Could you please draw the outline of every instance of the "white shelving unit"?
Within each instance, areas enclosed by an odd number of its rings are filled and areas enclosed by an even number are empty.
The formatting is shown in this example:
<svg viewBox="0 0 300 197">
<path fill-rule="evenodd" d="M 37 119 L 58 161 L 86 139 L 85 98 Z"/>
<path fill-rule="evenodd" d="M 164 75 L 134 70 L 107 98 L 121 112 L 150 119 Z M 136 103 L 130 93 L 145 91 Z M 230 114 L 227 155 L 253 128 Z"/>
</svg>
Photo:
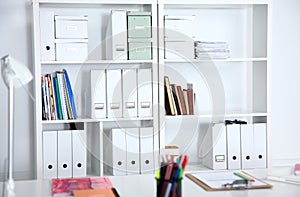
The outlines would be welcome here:
<svg viewBox="0 0 300 197">
<path fill-rule="evenodd" d="M 194 28 L 184 31 L 193 34 L 194 38 L 190 38 L 191 40 L 216 42 L 220 41 L 228 43 L 230 53 L 230 57 L 225 59 L 192 59 L 188 58 L 174 59 L 165 59 L 164 54 L 164 31 L 159 32 L 159 62 L 160 66 L 159 75 L 160 82 L 164 80 L 164 76 L 168 76 L 171 83 L 180 84 L 183 88 L 188 83 L 192 83 L 196 95 L 195 100 L 195 115 L 164 116 L 163 109 L 160 114 L 160 118 L 162 125 L 166 125 L 161 141 L 175 145 L 179 142 L 173 132 L 181 133 L 186 133 L 186 137 L 192 140 L 187 144 L 182 144 L 181 151 L 191 155 L 190 159 L 190 163 L 200 164 L 202 157 L 198 154 L 202 143 L 200 138 L 202 137 L 211 124 L 221 122 L 227 119 L 231 120 L 236 119 L 246 120 L 248 123 L 269 122 L 269 92 L 270 52 L 270 1 L 266 0 L 220 0 L 222 1 L 192 0 L 183 1 L 175 0 L 158 0 L 158 7 L 159 19 L 158 23 L 160 30 L 164 30 L 164 15 L 175 16 L 195 16 Z M 159 94 L 160 100 L 164 101 L 164 89 L 161 88 Z M 179 123 L 177 131 L 173 131 L 174 129 L 173 125 Z M 271 131 L 267 129 L 267 137 Z"/>
<path fill-rule="evenodd" d="M 32 0 L 33 9 L 34 31 L 33 39 L 34 43 L 34 56 L 35 96 L 36 100 L 35 111 L 35 166 L 37 179 L 43 179 L 43 140 L 42 136 L 43 130 L 62 129 L 67 128 L 70 122 L 85 130 L 88 136 L 87 149 L 93 154 L 88 160 L 88 172 L 92 175 L 104 175 L 103 160 L 104 149 L 103 144 L 105 131 L 118 127 L 125 128 L 133 125 L 137 127 L 152 126 L 158 132 L 160 149 L 173 142 L 170 136 L 178 139 L 168 125 L 179 124 L 179 131 L 185 133 L 181 139 L 181 152 L 189 154 L 191 163 L 201 163 L 198 153 L 198 139 L 209 125 L 229 119 L 242 119 L 252 123 L 261 122 L 269 124 L 269 93 L 270 53 L 270 0 L 189 0 L 185 1 L 175 0 L 119 0 L 115 1 L 103 0 Z M 86 104 L 89 75 L 89 71 L 93 69 L 130 68 L 144 68 L 142 67 L 152 68 L 153 90 L 153 117 L 145 118 L 119 118 L 93 119 L 88 116 Z M 106 47 L 101 43 L 105 38 L 105 32 L 110 11 L 114 9 L 118 10 L 123 9 L 134 11 L 146 11 L 152 13 L 152 60 L 106 60 L 104 52 Z M 41 60 L 40 51 L 40 19 L 38 14 L 42 11 L 51 11 L 59 15 L 88 15 L 89 19 L 88 36 L 89 34 L 88 49 L 89 58 L 85 61 L 51 61 Z M 211 41 L 223 41 L 228 43 L 230 51 L 230 58 L 224 59 L 164 59 L 164 15 L 196 15 L 193 31 L 196 40 Z M 66 68 L 69 73 L 74 93 L 79 118 L 75 120 L 58 120 L 46 121 L 42 119 L 41 84 L 40 75 L 52 72 Z M 195 104 L 195 115 L 177 116 L 165 116 L 164 99 L 164 75 L 169 76 L 171 82 L 185 86 L 187 82 L 192 83 L 196 95 Z M 272 132 L 267 129 L 267 137 Z"/>
<path fill-rule="evenodd" d="M 119 69 L 128 68 L 152 68 L 153 90 L 153 106 L 158 106 L 158 89 L 157 85 L 158 77 L 158 72 L 156 47 L 157 7 L 157 2 L 153 0 L 136 0 L 130 1 L 120 0 L 116 1 L 100 0 L 90 0 L 86 1 L 72 0 L 32 0 L 33 11 L 34 33 L 33 37 L 34 43 L 34 56 L 35 96 L 36 100 L 35 111 L 35 160 L 36 178 L 41 180 L 44 176 L 43 171 L 43 131 L 64 129 L 68 129 L 71 122 L 81 129 L 85 130 L 87 134 L 87 146 L 88 158 L 87 165 L 88 175 L 105 175 L 103 155 L 104 154 L 103 139 L 104 131 L 119 127 L 141 127 L 148 126 L 153 127 L 157 132 L 158 128 L 158 113 L 157 108 L 153 108 L 153 117 L 113 118 L 106 118 L 100 119 L 89 117 L 86 106 L 90 79 L 89 74 L 90 70 L 95 69 L 111 69 L 115 68 Z M 105 54 L 106 47 L 103 43 L 106 38 L 106 32 L 111 10 L 120 10 L 151 12 L 152 34 L 152 41 L 153 47 L 152 56 L 152 60 L 112 60 L 106 59 Z M 84 61 L 54 61 L 42 60 L 40 55 L 41 51 L 40 42 L 40 12 L 50 11 L 57 15 L 69 15 L 73 16 L 88 15 L 88 59 Z M 53 72 L 66 68 L 68 71 L 75 99 L 78 117 L 76 120 L 42 120 L 41 84 L 40 75 Z"/>
</svg>

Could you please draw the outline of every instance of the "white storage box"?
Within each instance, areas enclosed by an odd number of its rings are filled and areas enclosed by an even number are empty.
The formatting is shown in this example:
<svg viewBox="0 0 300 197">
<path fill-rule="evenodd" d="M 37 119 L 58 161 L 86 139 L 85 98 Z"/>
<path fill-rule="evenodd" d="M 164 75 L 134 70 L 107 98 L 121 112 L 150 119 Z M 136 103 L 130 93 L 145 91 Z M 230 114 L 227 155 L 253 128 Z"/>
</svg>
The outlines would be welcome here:
<svg viewBox="0 0 300 197">
<path fill-rule="evenodd" d="M 189 40 L 194 38 L 195 37 L 194 33 L 195 29 L 195 18 L 197 18 L 193 15 L 189 16 L 171 16 L 165 15 L 167 16 L 164 16 L 165 39 L 165 41 L 189 41 Z"/>
<path fill-rule="evenodd" d="M 191 41 L 179 41 L 169 42 L 165 42 L 165 59 L 195 59 L 194 50 L 194 43 L 191 39 Z"/>
<path fill-rule="evenodd" d="M 54 12 L 44 11 L 42 12 L 41 10 L 40 15 L 40 44 L 41 56 L 41 60 L 55 60 L 55 46 L 54 39 L 55 41 L 54 32 Z"/>
<path fill-rule="evenodd" d="M 83 39 L 79 40 L 80 39 L 72 40 L 58 39 L 60 40 L 56 40 L 56 60 L 59 61 L 63 60 L 70 61 L 82 61 L 87 59 L 88 55 L 88 46 L 87 39 Z"/>
<path fill-rule="evenodd" d="M 55 16 L 55 38 L 77 38 L 79 39 L 88 38 L 88 17 L 86 16 Z"/>
</svg>

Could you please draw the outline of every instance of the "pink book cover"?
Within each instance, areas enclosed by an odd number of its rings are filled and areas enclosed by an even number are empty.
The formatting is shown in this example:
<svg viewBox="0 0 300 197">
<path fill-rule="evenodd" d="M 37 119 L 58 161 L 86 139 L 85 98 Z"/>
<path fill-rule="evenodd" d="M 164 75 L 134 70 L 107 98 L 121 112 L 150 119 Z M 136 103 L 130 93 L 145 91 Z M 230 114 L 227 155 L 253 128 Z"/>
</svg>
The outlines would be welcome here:
<svg viewBox="0 0 300 197">
<path fill-rule="evenodd" d="M 53 196 L 66 195 L 73 195 L 73 191 L 75 190 L 92 189 L 107 189 L 112 188 L 112 184 L 109 179 L 110 178 L 104 177 L 92 177 L 90 178 L 77 178 L 57 179 L 52 179 L 52 194 Z"/>
</svg>

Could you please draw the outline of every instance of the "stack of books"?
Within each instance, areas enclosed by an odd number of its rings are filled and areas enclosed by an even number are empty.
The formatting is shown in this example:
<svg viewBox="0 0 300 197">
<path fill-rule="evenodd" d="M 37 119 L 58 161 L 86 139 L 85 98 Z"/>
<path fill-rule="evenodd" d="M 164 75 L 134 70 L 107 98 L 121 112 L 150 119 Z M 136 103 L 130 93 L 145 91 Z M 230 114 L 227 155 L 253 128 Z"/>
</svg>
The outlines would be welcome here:
<svg viewBox="0 0 300 197">
<path fill-rule="evenodd" d="M 42 100 L 42 120 L 62 120 L 77 119 L 77 115 L 76 110 L 73 93 L 70 81 L 68 75 L 67 70 L 63 69 L 62 71 L 57 71 L 50 74 L 46 74 L 41 76 Z"/>
<path fill-rule="evenodd" d="M 189 83 L 187 83 L 187 88 L 183 89 L 181 85 L 174 84 L 170 84 L 170 81 L 168 76 L 164 76 L 165 96 L 165 105 L 166 115 L 194 115 L 194 99 L 193 84 Z"/>
<path fill-rule="evenodd" d="M 194 42 L 195 52 L 195 59 L 225 59 L 230 57 L 230 51 L 227 42 L 214 42 L 200 41 L 196 41 Z"/>
</svg>

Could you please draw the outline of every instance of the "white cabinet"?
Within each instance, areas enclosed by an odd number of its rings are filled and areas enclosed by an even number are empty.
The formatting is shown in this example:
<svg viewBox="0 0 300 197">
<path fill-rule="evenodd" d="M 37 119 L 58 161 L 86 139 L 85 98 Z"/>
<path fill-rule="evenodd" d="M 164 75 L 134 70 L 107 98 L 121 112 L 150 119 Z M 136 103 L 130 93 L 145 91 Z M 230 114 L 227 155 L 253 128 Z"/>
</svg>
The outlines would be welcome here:
<svg viewBox="0 0 300 197">
<path fill-rule="evenodd" d="M 241 119 L 251 123 L 269 123 L 268 110 L 268 80 L 270 59 L 269 44 L 269 25 L 270 5 L 268 0 L 224 0 L 220 1 L 194 0 L 181 1 L 177 0 L 134 0 L 130 1 L 120 0 L 116 1 L 98 0 L 89 1 L 69 0 L 33 0 L 34 55 L 35 95 L 36 99 L 35 112 L 35 129 L 36 171 L 37 178 L 43 178 L 43 131 L 60 130 L 75 130 L 80 129 L 86 131 L 87 165 L 87 174 L 104 175 L 105 155 L 111 155 L 103 147 L 113 129 L 140 128 L 154 128 L 154 166 L 157 167 L 160 150 L 166 145 L 179 145 L 180 152 L 189 156 L 190 163 L 200 163 L 202 158 L 201 151 L 202 141 L 213 124 L 222 122 L 226 119 Z M 78 118 L 74 120 L 42 120 L 43 106 L 40 76 L 63 69 L 68 71 Z M 118 114 L 108 115 L 108 108 L 117 106 L 108 106 L 109 97 L 104 101 L 98 101 L 98 92 L 111 95 L 117 94 L 109 88 L 109 83 L 113 81 L 119 86 L 118 90 L 123 91 L 127 84 L 122 79 L 117 82 L 106 76 L 113 71 L 119 71 L 122 78 L 122 72 L 132 69 L 137 70 L 137 90 L 127 93 L 127 97 L 137 94 L 136 111 L 134 116 L 124 113 L 121 100 Z M 194 101 L 193 115 L 184 115 L 168 116 L 165 112 L 165 103 L 164 76 L 168 76 L 171 84 L 175 84 L 182 89 L 190 89 L 194 92 L 183 91 L 182 98 L 189 97 Z M 123 10 L 119 17 L 130 14 L 130 23 L 137 21 L 138 24 L 131 24 L 130 36 L 125 32 L 113 31 L 112 14 L 117 10 Z M 90 73 L 104 72 L 101 84 L 90 80 L 99 79 Z M 146 34 L 134 33 L 136 29 L 140 32 L 145 26 L 148 32 L 151 23 L 151 32 Z M 64 49 L 66 53 L 60 52 L 61 47 L 72 44 Z M 106 90 L 95 91 L 95 87 L 101 87 Z M 147 47 L 137 47 L 142 43 L 147 43 Z M 99 117 L 95 110 L 103 110 Z M 59 27 L 61 32 L 55 32 L 55 26 Z M 149 91 L 149 96 L 140 93 Z M 211 44 L 214 50 L 207 50 Z M 74 55 L 76 51 L 81 51 L 79 55 Z M 109 34 L 116 34 L 115 39 Z M 49 23 L 44 22 L 53 17 Z M 110 46 L 115 42 L 117 46 Z M 266 138 L 268 142 L 268 128 Z"/>
<path fill-rule="evenodd" d="M 270 22 L 270 3 L 266 0 L 243 1 L 235 0 L 210 1 L 202 0 L 190 0 L 184 1 L 174 0 L 158 0 L 159 27 L 165 31 L 159 33 L 159 61 L 160 65 L 159 76 L 160 81 L 164 81 L 164 76 L 168 76 L 170 83 L 186 89 L 189 83 L 193 85 L 194 99 L 194 115 L 180 115 L 175 116 L 160 114 L 161 123 L 166 121 L 163 141 L 170 145 L 180 145 L 180 152 L 190 154 L 190 163 L 200 163 L 205 156 L 201 153 L 206 139 L 215 123 L 221 123 L 225 120 L 232 120 L 237 119 L 244 120 L 250 123 L 269 123 L 268 106 L 269 96 L 268 92 L 270 63 Z M 189 143 L 183 144 L 178 142 L 178 136 L 182 133 L 189 133 L 192 137 Z M 189 41 L 194 43 L 195 54 L 188 55 L 184 49 Z M 183 40 L 181 45 L 171 41 L 172 33 Z M 164 87 L 159 90 L 159 99 L 164 101 Z M 177 135 L 174 135 L 173 124 L 177 124 Z M 182 47 L 173 47 L 174 43 Z M 187 122 L 195 122 L 187 126 Z M 193 26 L 190 25 L 192 18 Z M 180 50 L 184 50 L 181 54 Z"/>
<path fill-rule="evenodd" d="M 84 130 L 86 134 L 85 144 L 79 146 L 73 145 L 70 151 L 75 151 L 79 149 L 86 154 L 86 163 L 87 175 L 103 175 L 105 170 L 104 140 L 111 140 L 104 137 L 104 131 L 110 132 L 115 129 L 137 128 L 135 129 L 152 127 L 158 132 L 158 109 L 152 106 L 159 106 L 157 94 L 158 88 L 157 39 L 156 33 L 157 25 L 157 2 L 153 0 L 116 1 L 98 0 L 92 1 L 64 0 L 60 1 L 52 0 L 33 0 L 33 28 L 34 54 L 35 96 L 36 100 L 35 109 L 35 127 L 36 175 L 39 180 L 46 177 L 43 161 L 43 147 L 48 147 L 46 137 L 43 141 L 43 132 L 48 133 L 60 131 Z M 147 21 L 149 34 L 147 38 L 152 47 L 146 49 L 151 52 L 146 58 L 139 58 L 130 61 L 127 53 L 128 49 L 123 48 L 119 52 L 119 47 L 115 48 L 121 58 L 107 56 L 106 51 L 113 46 L 106 46 L 112 38 L 108 33 L 112 25 L 110 19 L 112 18 L 111 14 L 118 10 L 123 10 L 122 20 L 126 22 L 129 11 L 138 15 L 147 14 Z M 111 88 L 115 82 L 119 88 L 118 98 L 122 98 L 123 85 L 121 77 L 124 70 L 136 70 L 137 74 L 141 70 L 150 70 L 147 83 L 151 83 L 151 108 L 147 116 L 137 116 L 137 110 L 138 106 L 137 99 L 134 104 L 135 110 L 135 115 L 123 112 L 122 100 L 119 101 L 119 110 L 117 114 L 106 110 L 110 107 L 114 108 L 116 106 L 102 106 L 115 97 L 116 90 Z M 57 73 L 63 69 L 67 70 L 72 89 L 77 118 L 73 118 L 68 114 L 73 112 L 67 108 L 68 118 L 62 119 L 58 114 L 51 116 L 55 111 L 51 105 L 47 110 L 52 114 L 44 117 L 45 109 L 45 103 L 51 102 L 51 95 L 44 95 L 41 89 L 41 75 Z M 128 37 L 127 26 L 125 22 L 122 32 L 112 32 L 119 35 L 114 35 L 117 42 L 120 38 L 127 48 Z M 90 80 L 97 80 L 101 77 L 94 77 L 91 73 L 99 71 L 105 71 L 99 82 Z M 120 80 L 106 76 L 113 71 L 119 72 Z M 102 92 L 107 102 L 99 101 L 97 92 Z M 137 84 L 134 90 L 137 97 L 137 88 L 146 84 Z M 105 110 L 99 117 L 96 112 L 101 109 Z M 50 96 L 50 100 L 44 99 L 40 99 L 44 96 Z M 85 173 L 78 172 L 75 176 L 81 176 Z M 79 164 L 75 162 L 73 168 L 77 168 Z M 99 87 L 104 89 L 95 91 L 94 89 Z M 105 81 L 104 85 L 98 85 L 103 80 Z M 131 96 L 132 92 L 128 92 L 127 97 Z M 82 147 L 86 147 L 86 151 L 82 151 Z M 115 19 L 114 24 L 119 22 Z M 54 106 L 57 105 L 54 99 Z M 70 92 L 66 92 L 65 97 Z M 134 82 L 138 83 L 137 78 Z M 59 160 L 63 159 L 57 156 Z M 72 156 L 71 152 L 68 157 Z"/>
</svg>

